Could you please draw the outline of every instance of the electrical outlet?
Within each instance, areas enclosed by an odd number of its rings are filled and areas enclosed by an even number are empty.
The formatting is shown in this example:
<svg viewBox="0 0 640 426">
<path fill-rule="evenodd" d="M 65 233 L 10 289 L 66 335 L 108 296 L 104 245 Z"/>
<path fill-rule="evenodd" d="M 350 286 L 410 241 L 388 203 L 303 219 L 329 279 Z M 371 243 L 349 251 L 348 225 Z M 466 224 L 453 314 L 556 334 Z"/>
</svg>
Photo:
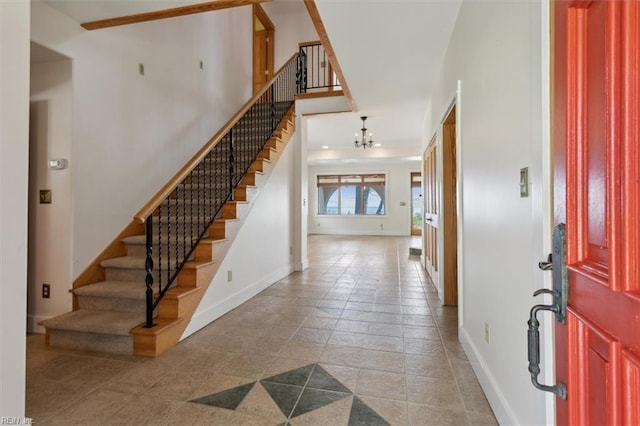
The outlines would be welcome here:
<svg viewBox="0 0 640 426">
<path fill-rule="evenodd" d="M 485 336 L 485 340 L 487 344 L 490 344 L 490 327 L 488 323 L 486 322 L 485 321 L 484 328 Z"/>
<path fill-rule="evenodd" d="M 380 230 L 384 230 L 383 224 L 380 224 Z"/>
<path fill-rule="evenodd" d="M 204 64 L 202 60 L 199 61 L 199 66 L 202 71 L 204 68 Z"/>
<path fill-rule="evenodd" d="M 46 299 L 50 298 L 50 284 L 44 283 L 42 285 L 42 298 L 46 298 Z"/>
<path fill-rule="evenodd" d="M 139 75 L 144 76 L 145 74 L 145 68 L 143 63 L 139 63 L 138 70 Z"/>
<path fill-rule="evenodd" d="M 233 270 L 228 270 L 227 277 L 227 281 L 230 282 L 231 282 L 233 278 L 232 271 Z"/>
</svg>

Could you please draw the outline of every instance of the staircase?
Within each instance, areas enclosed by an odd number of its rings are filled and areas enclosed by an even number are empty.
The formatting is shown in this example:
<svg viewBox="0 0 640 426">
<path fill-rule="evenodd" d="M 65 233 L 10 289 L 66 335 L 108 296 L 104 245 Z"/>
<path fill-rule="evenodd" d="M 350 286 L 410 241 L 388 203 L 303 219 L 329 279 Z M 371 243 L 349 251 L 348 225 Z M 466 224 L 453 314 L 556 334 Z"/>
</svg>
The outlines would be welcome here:
<svg viewBox="0 0 640 426">
<path fill-rule="evenodd" d="M 157 356 L 176 344 L 185 330 L 243 222 L 249 213 L 262 187 L 266 182 L 275 163 L 285 148 L 294 130 L 294 109 L 292 101 L 276 102 L 272 92 L 262 95 L 263 102 L 253 100 L 227 125 L 194 158 L 199 157 L 197 164 L 185 166 L 174 182 L 166 185 L 143 210 L 150 209 L 150 214 L 138 214 L 134 220 L 76 280 L 72 291 L 75 307 L 72 312 L 43 321 L 47 342 L 50 346 L 130 355 Z M 274 117 L 283 117 L 272 132 L 273 124 L 263 122 Z M 147 279 L 159 284 L 147 294 Z M 250 164 L 246 169 L 235 170 L 230 164 Z"/>
</svg>

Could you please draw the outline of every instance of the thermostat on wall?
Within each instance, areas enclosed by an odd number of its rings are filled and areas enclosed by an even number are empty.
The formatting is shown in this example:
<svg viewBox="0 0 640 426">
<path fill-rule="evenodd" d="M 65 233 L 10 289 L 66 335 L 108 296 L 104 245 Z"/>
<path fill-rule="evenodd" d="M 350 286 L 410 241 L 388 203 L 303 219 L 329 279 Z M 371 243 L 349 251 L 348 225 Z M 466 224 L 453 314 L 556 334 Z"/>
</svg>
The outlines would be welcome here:
<svg viewBox="0 0 640 426">
<path fill-rule="evenodd" d="M 48 165 L 49 169 L 55 170 L 59 170 L 66 169 L 67 165 L 67 160 L 65 159 L 51 159 L 48 161 Z"/>
</svg>

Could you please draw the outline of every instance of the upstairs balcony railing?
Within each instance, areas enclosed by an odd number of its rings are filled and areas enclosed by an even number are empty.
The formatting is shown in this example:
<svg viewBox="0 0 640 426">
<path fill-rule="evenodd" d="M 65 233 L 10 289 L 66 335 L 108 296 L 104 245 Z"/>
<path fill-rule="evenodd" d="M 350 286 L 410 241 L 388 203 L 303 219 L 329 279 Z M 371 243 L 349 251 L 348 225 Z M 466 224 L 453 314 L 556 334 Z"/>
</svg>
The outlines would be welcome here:
<svg viewBox="0 0 640 426">
<path fill-rule="evenodd" d="M 300 76 L 300 93 L 308 93 L 337 90 L 341 89 L 340 83 L 329 61 L 323 45 L 318 41 L 313 42 L 299 43 L 299 60 L 298 73 Z"/>
<path fill-rule="evenodd" d="M 234 199 L 235 189 L 267 143 L 278 125 L 293 104 L 295 94 L 301 92 L 302 65 L 296 53 L 281 69 L 271 81 L 249 101 L 231 121 L 225 125 L 159 193 L 136 215 L 136 219 L 146 224 L 146 314 L 145 327 L 150 328 L 154 326 L 154 313 L 159 303 L 176 280 L 177 276 L 189 260 L 193 259 L 196 247 L 202 239 L 208 236 L 209 229 L 215 219 L 220 216 L 224 203 Z"/>
</svg>

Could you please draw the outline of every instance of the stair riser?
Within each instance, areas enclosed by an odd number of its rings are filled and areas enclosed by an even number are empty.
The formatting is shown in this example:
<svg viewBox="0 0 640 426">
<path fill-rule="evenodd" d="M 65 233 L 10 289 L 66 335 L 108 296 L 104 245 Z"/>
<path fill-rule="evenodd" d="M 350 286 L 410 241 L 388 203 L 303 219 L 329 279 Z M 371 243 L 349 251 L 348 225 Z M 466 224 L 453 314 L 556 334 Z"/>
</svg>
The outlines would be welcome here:
<svg viewBox="0 0 640 426">
<path fill-rule="evenodd" d="M 144 283 L 146 279 L 146 271 L 143 269 L 121 268 L 114 268 L 109 267 L 105 268 L 106 280 L 111 281 L 136 281 Z M 154 283 L 157 283 L 159 274 L 155 270 L 152 275 L 154 279 Z M 163 270 L 162 277 L 163 281 L 167 281 L 167 272 Z"/>
<path fill-rule="evenodd" d="M 94 310 L 111 311 L 134 312 L 142 313 L 146 312 L 146 304 L 144 300 L 132 299 L 127 299 L 107 297 L 78 296 L 78 301 L 80 309 Z M 146 288 L 143 283 L 145 281 L 141 281 L 140 290 L 140 294 L 145 294 Z"/>
<path fill-rule="evenodd" d="M 55 347 L 76 350 L 84 350 L 125 355 L 133 355 L 133 338 L 130 334 L 126 336 L 97 333 L 82 332 L 63 330 L 49 330 L 49 342 L 50 346 Z"/>
</svg>

